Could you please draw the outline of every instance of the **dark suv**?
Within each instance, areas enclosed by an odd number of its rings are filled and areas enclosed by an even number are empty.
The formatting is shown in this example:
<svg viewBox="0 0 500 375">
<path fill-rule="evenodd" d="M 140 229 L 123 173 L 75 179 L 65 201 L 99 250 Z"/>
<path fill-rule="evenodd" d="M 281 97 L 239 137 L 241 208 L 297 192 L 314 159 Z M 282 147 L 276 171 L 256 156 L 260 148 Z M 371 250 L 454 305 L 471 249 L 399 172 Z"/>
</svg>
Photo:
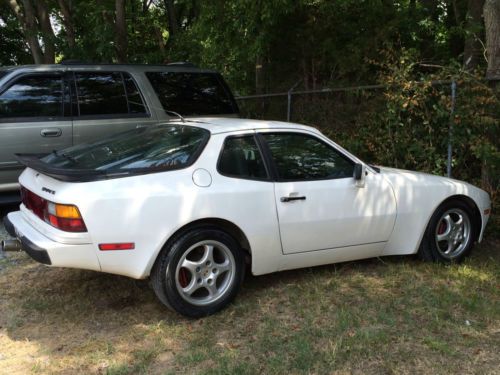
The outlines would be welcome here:
<svg viewBox="0 0 500 375">
<path fill-rule="evenodd" d="M 239 113 L 234 97 L 219 73 L 197 68 L 190 64 L 181 63 L 160 66 L 150 65 L 110 65 L 72 64 L 20 66 L 0 68 L 0 193 L 18 189 L 17 179 L 23 168 L 14 157 L 14 153 L 33 153 L 46 154 L 76 144 L 90 142 L 111 134 L 170 119 L 169 111 L 174 111 L 186 117 L 207 117 L 222 116 L 237 117 Z"/>
</svg>

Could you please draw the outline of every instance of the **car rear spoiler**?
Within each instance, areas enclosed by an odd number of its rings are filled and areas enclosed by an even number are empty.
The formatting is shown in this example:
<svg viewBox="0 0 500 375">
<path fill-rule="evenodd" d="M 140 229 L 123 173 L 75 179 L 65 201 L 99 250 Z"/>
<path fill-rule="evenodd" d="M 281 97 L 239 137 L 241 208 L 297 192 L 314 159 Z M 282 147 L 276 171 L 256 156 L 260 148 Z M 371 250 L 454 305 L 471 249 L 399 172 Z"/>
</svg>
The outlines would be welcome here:
<svg viewBox="0 0 500 375">
<path fill-rule="evenodd" d="M 130 171 L 111 172 L 92 169 L 82 169 L 60 168 L 52 166 L 40 160 L 46 154 L 15 154 L 16 159 L 23 165 L 43 174 L 54 178 L 58 180 L 72 182 L 87 182 L 108 179 L 121 177 L 130 175 Z"/>
</svg>

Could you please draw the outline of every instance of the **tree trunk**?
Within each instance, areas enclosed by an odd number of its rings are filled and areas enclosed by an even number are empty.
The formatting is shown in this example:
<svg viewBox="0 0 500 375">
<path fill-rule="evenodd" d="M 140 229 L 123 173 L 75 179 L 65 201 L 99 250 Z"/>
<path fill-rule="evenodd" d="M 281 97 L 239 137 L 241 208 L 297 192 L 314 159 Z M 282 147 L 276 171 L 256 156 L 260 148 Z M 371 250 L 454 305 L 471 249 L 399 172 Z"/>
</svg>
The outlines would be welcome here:
<svg viewBox="0 0 500 375">
<path fill-rule="evenodd" d="M 485 27 L 486 41 L 488 64 L 486 75 L 486 79 L 491 79 L 500 80 L 500 0 L 486 0 L 484 6 L 483 11 Z M 496 85 L 498 88 L 498 81 Z"/>
<path fill-rule="evenodd" d="M 55 63 L 55 36 L 50 20 L 46 2 L 43 0 L 35 0 L 37 16 L 39 26 L 42 33 L 42 38 L 44 46 L 44 63 L 51 64 Z"/>
<path fill-rule="evenodd" d="M 480 42 L 482 19 L 481 20 L 483 10 L 484 0 L 468 0 L 468 4 L 466 22 L 466 31 L 467 33 L 465 41 L 464 50 L 463 63 L 466 70 L 472 70 L 476 68 L 482 57 L 482 46 Z"/>
<path fill-rule="evenodd" d="M 21 8 L 19 4 L 16 0 L 8 0 L 8 4 L 14 13 L 20 24 L 24 35 L 25 40 L 29 47 L 35 64 L 42 64 L 44 61 L 44 56 L 37 37 L 37 29 L 34 14 L 33 8 L 30 2 L 23 0 L 24 10 L 24 14 L 22 13 Z"/>
<path fill-rule="evenodd" d="M 57 0 L 63 17 L 62 18 L 63 23 L 67 41 L 70 48 L 74 48 L 76 44 L 75 33 L 74 25 L 73 20 L 71 9 L 68 3 L 64 0 Z"/>
<path fill-rule="evenodd" d="M 116 17 L 115 20 L 116 41 L 116 45 L 117 63 L 123 63 L 127 62 L 127 34 L 125 14 L 125 0 L 115 0 Z"/>
<path fill-rule="evenodd" d="M 177 34 L 178 28 L 177 20 L 176 15 L 175 8 L 173 2 L 173 0 L 164 0 L 165 5 L 167 10 L 168 20 L 168 22 L 169 36 L 173 37 Z"/>
<path fill-rule="evenodd" d="M 265 90 L 265 86 L 264 73 L 263 66 L 264 64 L 262 56 L 260 54 L 256 57 L 255 72 L 255 80 L 256 94 L 263 94 Z"/>
<path fill-rule="evenodd" d="M 160 28 L 155 26 L 154 29 L 155 34 L 157 39 L 158 47 L 160 51 L 163 60 L 165 58 L 166 54 L 165 46 L 165 42 L 163 37 L 162 32 Z M 164 63 L 167 61 L 162 60 L 162 63 Z"/>
</svg>

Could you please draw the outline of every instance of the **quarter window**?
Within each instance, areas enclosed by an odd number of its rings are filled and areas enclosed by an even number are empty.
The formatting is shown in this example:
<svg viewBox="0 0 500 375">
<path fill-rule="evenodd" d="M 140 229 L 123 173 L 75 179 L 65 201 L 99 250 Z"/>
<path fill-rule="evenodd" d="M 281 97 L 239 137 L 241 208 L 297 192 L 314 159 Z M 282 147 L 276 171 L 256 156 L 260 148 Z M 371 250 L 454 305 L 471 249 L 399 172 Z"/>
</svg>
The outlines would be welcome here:
<svg viewBox="0 0 500 375">
<path fill-rule="evenodd" d="M 218 169 L 219 173 L 232 177 L 248 179 L 267 179 L 268 176 L 266 171 L 264 162 L 257 145 L 253 136 L 244 136 L 242 137 L 231 137 L 226 139 L 221 154 L 218 164 Z"/>
<path fill-rule="evenodd" d="M 340 178 L 353 177 L 354 163 L 346 158 L 336 150 L 325 143 L 309 135 L 294 133 L 274 133 L 272 134 L 263 134 L 269 148 L 277 170 L 279 180 L 284 181 L 296 181 L 326 179 L 335 179 Z"/>
<path fill-rule="evenodd" d="M 62 78 L 59 76 L 27 76 L 19 79 L 5 91 L 0 94 L 0 118 L 33 117 L 47 118 L 54 117 L 59 117 L 63 115 L 63 89 Z"/>
<path fill-rule="evenodd" d="M 145 114 L 146 110 L 140 94 L 135 84 L 132 79 L 128 74 L 117 72 L 112 72 L 108 73 L 76 73 L 75 75 L 80 116 L 94 115 L 113 115 L 136 114 Z"/>
<path fill-rule="evenodd" d="M 148 72 L 146 75 L 154 89 L 164 109 L 177 112 L 184 116 L 197 115 L 230 114 L 236 113 L 231 97 L 218 78 L 216 74 L 210 73 L 163 72 Z"/>
</svg>

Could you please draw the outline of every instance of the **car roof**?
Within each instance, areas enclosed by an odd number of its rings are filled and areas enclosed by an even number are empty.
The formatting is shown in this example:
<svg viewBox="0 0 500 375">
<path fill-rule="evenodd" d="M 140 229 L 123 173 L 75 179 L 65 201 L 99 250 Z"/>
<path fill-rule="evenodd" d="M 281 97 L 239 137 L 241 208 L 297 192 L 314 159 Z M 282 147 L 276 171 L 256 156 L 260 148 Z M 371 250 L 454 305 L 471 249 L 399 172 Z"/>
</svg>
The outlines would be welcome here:
<svg viewBox="0 0 500 375">
<path fill-rule="evenodd" d="M 319 130 L 309 126 L 293 123 L 277 121 L 269 121 L 249 119 L 230 118 L 204 117 L 206 118 L 187 119 L 183 122 L 177 121 L 170 121 L 169 124 L 176 123 L 174 124 L 185 125 L 200 127 L 209 130 L 213 134 L 236 132 L 248 130 L 270 130 L 274 129 L 278 130 L 303 130 L 316 133 L 320 133 Z"/>
</svg>

